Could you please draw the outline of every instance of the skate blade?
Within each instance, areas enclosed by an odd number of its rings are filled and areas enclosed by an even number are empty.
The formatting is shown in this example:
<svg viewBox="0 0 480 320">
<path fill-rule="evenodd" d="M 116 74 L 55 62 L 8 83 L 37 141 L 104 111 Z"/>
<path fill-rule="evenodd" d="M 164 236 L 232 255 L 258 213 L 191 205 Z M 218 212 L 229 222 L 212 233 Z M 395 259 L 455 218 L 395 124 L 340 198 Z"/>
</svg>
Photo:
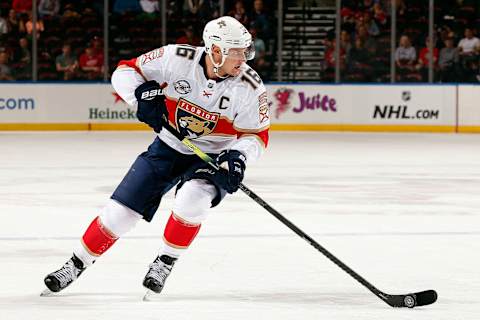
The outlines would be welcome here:
<svg viewBox="0 0 480 320">
<path fill-rule="evenodd" d="M 154 299 L 158 294 L 151 290 L 147 290 L 142 300 L 146 302 L 149 302 L 154 300 Z"/>
<path fill-rule="evenodd" d="M 40 297 L 45 297 L 54 296 L 55 294 L 55 292 L 50 291 L 52 290 L 46 289 L 40 293 Z"/>
</svg>

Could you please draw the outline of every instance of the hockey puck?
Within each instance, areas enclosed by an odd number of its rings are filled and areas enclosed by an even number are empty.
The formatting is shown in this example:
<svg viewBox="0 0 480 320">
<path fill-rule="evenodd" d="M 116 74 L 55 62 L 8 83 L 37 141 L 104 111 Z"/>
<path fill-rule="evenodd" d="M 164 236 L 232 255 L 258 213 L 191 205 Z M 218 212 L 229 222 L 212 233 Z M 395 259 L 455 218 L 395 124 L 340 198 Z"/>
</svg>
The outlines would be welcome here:
<svg viewBox="0 0 480 320">
<path fill-rule="evenodd" d="M 404 298 L 404 303 L 406 307 L 411 308 L 415 307 L 416 303 L 415 301 L 415 297 L 411 295 L 406 295 Z"/>
</svg>

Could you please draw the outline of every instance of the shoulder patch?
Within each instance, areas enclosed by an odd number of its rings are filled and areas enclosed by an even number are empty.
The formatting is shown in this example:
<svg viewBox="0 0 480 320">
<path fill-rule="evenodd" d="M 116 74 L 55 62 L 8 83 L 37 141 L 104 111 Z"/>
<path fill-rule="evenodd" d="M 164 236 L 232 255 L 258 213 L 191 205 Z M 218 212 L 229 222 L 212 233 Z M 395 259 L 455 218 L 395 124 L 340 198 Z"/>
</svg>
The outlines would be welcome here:
<svg viewBox="0 0 480 320">
<path fill-rule="evenodd" d="M 155 49 L 149 52 L 144 54 L 141 58 L 141 65 L 145 65 L 145 64 L 162 57 L 164 53 L 164 49 L 163 47 L 161 48 Z"/>
<path fill-rule="evenodd" d="M 270 110 L 267 98 L 267 94 L 268 93 L 264 92 L 258 96 L 259 104 L 259 121 L 261 124 L 267 122 L 270 118 Z"/>
</svg>

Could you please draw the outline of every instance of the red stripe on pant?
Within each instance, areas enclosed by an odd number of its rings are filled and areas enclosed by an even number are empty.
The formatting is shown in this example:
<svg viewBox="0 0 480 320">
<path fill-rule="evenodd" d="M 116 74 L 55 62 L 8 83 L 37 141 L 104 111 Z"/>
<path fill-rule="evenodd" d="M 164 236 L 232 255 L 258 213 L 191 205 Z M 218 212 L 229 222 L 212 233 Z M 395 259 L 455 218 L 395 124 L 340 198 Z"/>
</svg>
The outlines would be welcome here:
<svg viewBox="0 0 480 320">
<path fill-rule="evenodd" d="M 96 217 L 89 226 L 83 236 L 82 241 L 85 247 L 89 253 L 95 256 L 100 256 L 106 251 L 117 241 L 118 237 L 116 236 L 103 225 L 99 217 Z"/>
<path fill-rule="evenodd" d="M 186 221 L 177 216 L 172 212 L 172 213 L 166 225 L 164 232 L 164 238 L 167 243 L 171 246 L 177 248 L 186 248 L 189 246 L 200 230 L 201 224 L 193 224 Z"/>
</svg>

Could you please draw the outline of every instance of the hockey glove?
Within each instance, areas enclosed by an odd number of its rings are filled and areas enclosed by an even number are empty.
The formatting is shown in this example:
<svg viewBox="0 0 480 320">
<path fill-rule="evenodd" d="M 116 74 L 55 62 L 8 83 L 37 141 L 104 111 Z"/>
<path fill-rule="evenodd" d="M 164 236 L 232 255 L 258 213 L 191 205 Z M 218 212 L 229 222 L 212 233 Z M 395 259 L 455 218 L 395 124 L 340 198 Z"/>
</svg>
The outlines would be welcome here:
<svg viewBox="0 0 480 320">
<path fill-rule="evenodd" d="M 137 87 L 135 91 L 135 96 L 138 102 L 137 117 L 140 121 L 145 123 L 154 129 L 155 132 L 159 133 L 162 127 L 162 123 L 168 121 L 168 113 L 165 102 L 165 97 L 157 81 L 150 80 Z"/>
<path fill-rule="evenodd" d="M 218 156 L 215 161 L 219 165 L 220 169 L 216 174 L 215 178 L 218 184 L 229 193 L 233 193 L 237 191 L 244 177 L 244 173 L 246 166 L 245 164 L 246 158 L 242 153 L 236 150 L 223 150 Z"/>
</svg>

